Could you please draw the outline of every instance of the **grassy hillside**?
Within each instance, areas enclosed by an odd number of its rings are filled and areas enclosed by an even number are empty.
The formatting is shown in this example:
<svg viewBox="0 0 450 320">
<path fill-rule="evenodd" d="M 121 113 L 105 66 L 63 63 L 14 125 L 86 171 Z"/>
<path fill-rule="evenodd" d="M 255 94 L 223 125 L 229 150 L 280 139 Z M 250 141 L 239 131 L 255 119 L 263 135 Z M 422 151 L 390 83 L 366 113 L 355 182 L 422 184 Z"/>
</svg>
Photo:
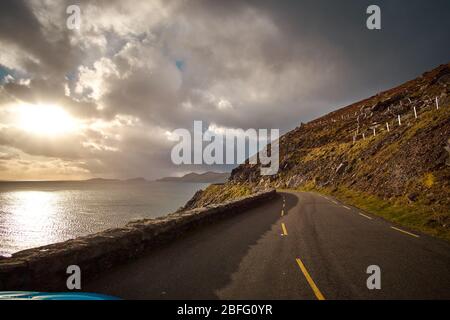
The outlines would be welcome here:
<svg viewBox="0 0 450 320">
<path fill-rule="evenodd" d="M 216 193 L 232 197 L 236 190 L 253 190 L 257 188 L 275 187 L 281 189 L 312 190 L 333 195 L 342 200 L 385 218 L 428 233 L 450 240 L 450 140 L 450 65 L 443 65 L 417 78 L 397 87 L 333 112 L 299 127 L 280 138 L 280 169 L 277 175 L 269 177 L 259 176 L 259 167 L 245 164 L 235 169 L 226 185 L 214 187 Z M 207 190 L 190 203 L 190 207 L 217 200 L 210 197 L 212 190 Z M 435 106 L 437 97 L 439 107 Z"/>
</svg>

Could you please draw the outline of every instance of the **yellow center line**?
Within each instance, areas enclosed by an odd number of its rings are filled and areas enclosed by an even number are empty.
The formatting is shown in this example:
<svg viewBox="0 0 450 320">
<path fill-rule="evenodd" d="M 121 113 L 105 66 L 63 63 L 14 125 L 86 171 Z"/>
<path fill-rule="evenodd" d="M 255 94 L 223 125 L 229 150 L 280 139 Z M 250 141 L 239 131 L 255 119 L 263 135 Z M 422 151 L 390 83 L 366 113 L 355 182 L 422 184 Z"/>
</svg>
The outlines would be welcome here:
<svg viewBox="0 0 450 320">
<path fill-rule="evenodd" d="M 411 233 L 401 229 L 391 226 L 391 228 L 398 231 L 414 237 L 419 238 L 419 236 L 415 234 Z"/>
<path fill-rule="evenodd" d="M 325 300 L 324 296 L 322 294 L 319 289 L 314 282 L 303 263 L 301 260 L 302 259 L 297 258 L 296 260 L 298 264 L 308 283 L 309 284 L 318 300 Z"/>
<path fill-rule="evenodd" d="M 285 236 L 287 236 L 288 235 L 286 227 L 284 223 L 281 223 L 282 231 L 283 231 L 282 235 Z"/>
<path fill-rule="evenodd" d="M 363 214 L 359 212 L 359 216 L 360 215 L 370 220 L 374 219 L 373 218 L 364 214 Z"/>
</svg>

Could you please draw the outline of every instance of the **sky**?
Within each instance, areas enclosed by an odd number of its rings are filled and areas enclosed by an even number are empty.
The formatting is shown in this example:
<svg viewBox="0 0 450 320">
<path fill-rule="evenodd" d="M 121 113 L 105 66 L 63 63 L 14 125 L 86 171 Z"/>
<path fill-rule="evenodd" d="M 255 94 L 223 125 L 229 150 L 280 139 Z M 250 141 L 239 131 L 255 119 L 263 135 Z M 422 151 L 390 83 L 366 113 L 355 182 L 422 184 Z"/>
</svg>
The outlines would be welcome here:
<svg viewBox="0 0 450 320">
<path fill-rule="evenodd" d="M 49 180 L 82 179 L 95 177 L 116 178 L 144 177 L 150 179 L 190 172 L 230 170 L 232 166 L 174 165 L 169 157 L 174 143 L 170 133 L 177 128 L 192 129 L 194 120 L 202 120 L 208 129 L 277 128 L 284 133 L 319 116 L 407 81 L 441 64 L 450 62 L 450 2 L 446 0 L 423 1 L 411 0 L 382 1 L 374 0 L 313 1 L 129 0 L 70 1 L 64 0 L 1 0 L 0 5 L 0 180 Z M 368 30 L 366 9 L 371 3 L 381 7 L 381 30 Z M 74 4 L 81 8 L 81 27 L 73 31 L 67 27 L 67 7 Z"/>
</svg>

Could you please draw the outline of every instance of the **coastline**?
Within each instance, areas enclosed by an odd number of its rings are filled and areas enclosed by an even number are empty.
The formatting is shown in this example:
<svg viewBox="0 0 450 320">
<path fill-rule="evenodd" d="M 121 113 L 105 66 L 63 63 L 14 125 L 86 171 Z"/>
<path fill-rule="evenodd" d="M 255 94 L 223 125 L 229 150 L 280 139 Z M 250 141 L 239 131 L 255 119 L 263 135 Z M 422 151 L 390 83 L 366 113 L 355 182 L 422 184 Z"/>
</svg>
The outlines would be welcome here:
<svg viewBox="0 0 450 320">
<path fill-rule="evenodd" d="M 57 182 L 42 182 L 36 183 L 22 182 L 20 183 L 0 183 L 0 251 L 0 256 L 9 256 L 17 252 L 33 248 L 52 244 L 114 228 L 124 227 L 128 222 L 134 220 L 161 217 L 178 210 L 199 190 L 206 188 L 209 184 L 148 182 L 144 183 L 115 183 Z"/>
<path fill-rule="evenodd" d="M 10 258 L 0 258 L 0 291 L 11 290 L 36 290 L 40 291 L 53 290 L 64 290 L 66 282 L 66 270 L 69 265 L 76 265 L 80 267 L 84 277 L 91 277 L 98 273 L 131 259 L 135 258 L 151 249 L 180 237 L 186 232 L 201 225 L 205 225 L 229 215 L 241 213 L 275 197 L 277 193 L 275 189 L 271 189 L 219 204 L 191 210 L 176 212 L 163 217 L 133 221 L 129 222 L 125 227 L 111 229 L 94 234 L 58 243 L 17 252 Z"/>
</svg>

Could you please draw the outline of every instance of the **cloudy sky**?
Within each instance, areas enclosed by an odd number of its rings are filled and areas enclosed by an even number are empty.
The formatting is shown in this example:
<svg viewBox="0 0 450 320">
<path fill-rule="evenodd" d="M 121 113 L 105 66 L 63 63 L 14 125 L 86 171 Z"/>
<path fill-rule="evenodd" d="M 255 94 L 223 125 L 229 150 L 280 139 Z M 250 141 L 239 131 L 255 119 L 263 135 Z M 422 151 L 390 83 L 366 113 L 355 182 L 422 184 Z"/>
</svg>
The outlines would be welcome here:
<svg viewBox="0 0 450 320">
<path fill-rule="evenodd" d="M 193 120 L 202 120 L 212 128 L 278 128 L 284 132 L 335 109 L 406 81 L 449 60 L 450 1 L 446 0 L 422 1 L 367 1 L 363 0 L 325 1 L 144 0 L 99 0 L 95 1 L 35 0 L 1 0 L 0 5 L 0 180 L 73 179 L 96 177 L 124 178 L 142 176 L 150 179 L 190 171 L 201 171 L 209 168 L 189 166 L 177 167 L 170 162 L 170 151 L 174 144 L 168 133 L 177 128 L 192 128 Z M 381 6 L 382 29 L 375 31 L 366 29 L 366 9 L 371 3 Z M 66 8 L 76 3 L 81 9 L 81 26 L 79 30 L 68 30 Z"/>
</svg>

